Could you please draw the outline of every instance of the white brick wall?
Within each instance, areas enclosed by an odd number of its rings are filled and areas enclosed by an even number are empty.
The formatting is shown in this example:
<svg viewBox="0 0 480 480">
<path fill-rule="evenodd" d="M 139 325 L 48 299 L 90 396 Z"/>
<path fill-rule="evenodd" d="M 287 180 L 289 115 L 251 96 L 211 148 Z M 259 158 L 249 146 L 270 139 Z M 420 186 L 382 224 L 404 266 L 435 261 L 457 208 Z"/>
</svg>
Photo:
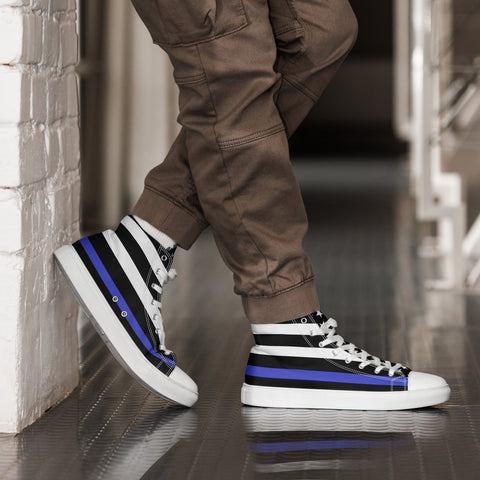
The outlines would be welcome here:
<svg viewBox="0 0 480 480">
<path fill-rule="evenodd" d="M 0 0 L 0 309 L 0 432 L 17 432 L 40 416 L 45 410 L 65 397 L 78 383 L 77 335 L 76 330 L 77 306 L 53 261 L 52 252 L 56 247 L 79 238 L 79 141 L 77 87 L 74 66 L 77 61 L 76 0 Z"/>
</svg>

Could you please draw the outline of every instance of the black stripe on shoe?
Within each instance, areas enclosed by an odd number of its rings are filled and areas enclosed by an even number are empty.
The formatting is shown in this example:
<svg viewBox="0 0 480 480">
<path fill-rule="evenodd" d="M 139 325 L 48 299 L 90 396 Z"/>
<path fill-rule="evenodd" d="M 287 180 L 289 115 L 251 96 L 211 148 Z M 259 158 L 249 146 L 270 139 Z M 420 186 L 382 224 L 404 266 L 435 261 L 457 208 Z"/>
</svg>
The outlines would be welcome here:
<svg viewBox="0 0 480 480">
<path fill-rule="evenodd" d="M 115 279 L 115 283 L 121 292 L 138 322 L 141 329 L 150 340 L 155 351 L 161 353 L 158 347 L 158 338 L 152 333 L 153 326 L 148 324 L 146 320 L 149 317 L 136 293 L 101 232 L 89 237 L 88 238 L 110 276 Z M 148 350 L 139 338 L 126 318 L 121 315 L 121 310 L 118 304 L 112 300 L 112 296 L 84 248 L 79 239 L 73 246 L 112 310 L 121 324 L 127 332 L 146 359 L 163 373 L 169 375 L 173 369 L 170 365 L 160 359 Z"/>
<path fill-rule="evenodd" d="M 383 369 L 377 374 L 375 374 L 375 365 L 368 365 L 363 369 L 358 368 L 359 362 L 352 362 L 347 364 L 342 360 L 319 358 L 266 355 L 250 353 L 248 361 L 248 365 L 271 368 L 310 370 L 315 371 L 317 370 L 342 373 L 343 372 L 356 373 L 366 375 L 384 376 L 388 377 L 388 370 Z M 396 376 L 404 377 L 396 372 Z"/>
<path fill-rule="evenodd" d="M 147 237 L 153 245 L 159 254 L 160 258 L 164 254 L 168 257 L 165 260 L 161 258 L 161 260 L 168 272 L 171 267 L 173 260 L 173 256 L 176 250 L 177 245 L 170 248 L 166 248 L 162 245 L 153 237 L 149 233 L 145 231 L 131 213 L 128 217 L 134 221 Z M 121 227 L 126 228 L 121 222 L 119 226 L 123 226 Z M 118 229 L 114 231 L 118 234 Z"/>
<path fill-rule="evenodd" d="M 326 338 L 322 335 L 311 336 L 309 335 L 302 335 L 298 334 L 294 335 L 270 334 L 254 334 L 255 341 L 256 345 L 275 346 L 311 347 L 318 347 L 319 343 Z"/>
<path fill-rule="evenodd" d="M 157 299 L 158 292 L 151 287 L 152 282 L 156 283 L 160 286 L 160 282 L 153 269 L 144 252 L 128 229 L 121 222 L 115 232 L 118 238 L 124 246 L 127 251 L 134 262 L 137 269 L 144 281 L 153 297 Z M 164 262 L 164 266 L 169 270 L 172 259 L 170 258 Z"/>
<path fill-rule="evenodd" d="M 348 391 L 404 391 L 406 387 L 398 385 L 377 385 L 352 383 L 330 382 L 306 380 L 285 379 L 275 378 L 268 378 L 255 376 L 245 375 L 245 383 L 251 385 L 273 387 L 291 388 L 314 389 L 339 390 Z"/>
</svg>

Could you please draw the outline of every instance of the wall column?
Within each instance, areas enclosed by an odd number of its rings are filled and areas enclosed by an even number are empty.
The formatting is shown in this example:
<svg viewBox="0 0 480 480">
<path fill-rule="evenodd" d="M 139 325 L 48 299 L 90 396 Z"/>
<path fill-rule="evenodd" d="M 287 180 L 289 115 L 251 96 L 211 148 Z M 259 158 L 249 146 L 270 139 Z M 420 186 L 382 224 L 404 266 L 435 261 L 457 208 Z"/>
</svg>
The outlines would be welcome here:
<svg viewBox="0 0 480 480">
<path fill-rule="evenodd" d="M 52 252 L 62 244 L 79 238 L 79 195 L 80 191 L 78 105 L 77 82 L 74 68 L 77 61 L 76 0 L 0 0 L 0 307 L 0 432 L 18 432 L 39 417 L 48 408 L 65 398 L 78 385 L 77 305 L 53 260 Z"/>
</svg>

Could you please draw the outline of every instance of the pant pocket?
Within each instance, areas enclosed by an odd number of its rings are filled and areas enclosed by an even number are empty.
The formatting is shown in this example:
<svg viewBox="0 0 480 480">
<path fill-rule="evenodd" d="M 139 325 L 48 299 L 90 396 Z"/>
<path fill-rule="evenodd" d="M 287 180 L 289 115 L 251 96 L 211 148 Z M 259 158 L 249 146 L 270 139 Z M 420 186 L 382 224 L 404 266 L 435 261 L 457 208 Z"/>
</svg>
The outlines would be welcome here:
<svg viewBox="0 0 480 480">
<path fill-rule="evenodd" d="M 269 8 L 269 15 L 278 50 L 285 53 L 297 53 L 304 50 L 305 40 L 304 42 L 305 31 L 304 26 L 299 17 L 295 9 L 295 0 L 268 0 Z"/>
<path fill-rule="evenodd" d="M 159 45 L 172 47 L 193 45 L 199 43 L 209 41 L 221 36 L 227 35 L 239 30 L 248 24 L 247 18 L 242 0 L 132 0 L 133 5 L 152 36 L 153 42 Z"/>
</svg>

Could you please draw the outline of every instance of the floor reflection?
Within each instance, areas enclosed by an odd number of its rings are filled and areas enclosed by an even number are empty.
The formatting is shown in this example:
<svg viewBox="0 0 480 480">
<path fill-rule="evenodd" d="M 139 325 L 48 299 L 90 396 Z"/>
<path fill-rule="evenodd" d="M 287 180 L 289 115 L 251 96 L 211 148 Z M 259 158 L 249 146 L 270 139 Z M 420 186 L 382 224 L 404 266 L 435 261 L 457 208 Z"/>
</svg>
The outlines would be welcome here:
<svg viewBox="0 0 480 480">
<path fill-rule="evenodd" d="M 395 458 L 407 456 L 421 446 L 427 449 L 429 442 L 433 447 L 445 434 L 448 419 L 448 415 L 444 410 L 432 408 L 412 411 L 388 412 L 369 412 L 363 411 L 270 409 L 251 407 L 243 407 L 242 414 L 256 479 L 337 478 L 349 473 L 358 475 L 359 469 L 369 478 L 388 478 Z"/>
<path fill-rule="evenodd" d="M 302 184 L 311 227 L 304 243 L 317 271 L 316 283 L 324 310 L 339 321 L 339 333 L 377 355 L 407 364 L 416 370 L 443 375 L 453 389 L 450 401 L 436 408 L 399 412 L 284 410 L 243 407 L 239 399 L 248 354 L 253 340 L 238 297 L 233 294 L 231 274 L 223 264 L 209 230 L 203 234 L 189 251 L 178 251 L 174 264 L 180 276 L 166 288 L 163 300 L 168 344 L 178 355 L 180 366 L 198 382 L 200 396 L 193 410 L 171 407 L 167 402 L 150 394 L 120 367 L 88 322 L 81 318 L 81 385 L 73 394 L 16 437 L 0 435 L 0 479 L 5 480 L 138 480 L 322 479 L 331 480 L 477 480 L 480 476 L 480 364 L 478 360 L 480 297 L 452 292 L 428 292 L 423 287 L 423 280 L 432 275 L 417 253 L 420 233 L 408 189 L 405 165 L 386 158 L 370 163 L 355 159 L 351 162 L 308 162 L 296 169 Z"/>
<path fill-rule="evenodd" d="M 185 453 L 185 449 L 190 450 L 188 442 L 195 432 L 197 427 L 197 416 L 195 411 L 186 409 L 182 407 L 170 407 L 160 413 L 153 413 L 145 416 L 138 422 L 134 420 L 133 427 L 112 442 L 110 446 L 101 453 L 108 462 L 99 461 L 96 465 L 91 463 L 92 457 L 82 465 L 83 478 L 125 478 L 125 473 L 128 472 L 128 478 L 137 479 L 163 478 L 172 461 L 177 461 Z M 90 471 L 91 467 L 96 467 L 97 472 Z"/>
</svg>

